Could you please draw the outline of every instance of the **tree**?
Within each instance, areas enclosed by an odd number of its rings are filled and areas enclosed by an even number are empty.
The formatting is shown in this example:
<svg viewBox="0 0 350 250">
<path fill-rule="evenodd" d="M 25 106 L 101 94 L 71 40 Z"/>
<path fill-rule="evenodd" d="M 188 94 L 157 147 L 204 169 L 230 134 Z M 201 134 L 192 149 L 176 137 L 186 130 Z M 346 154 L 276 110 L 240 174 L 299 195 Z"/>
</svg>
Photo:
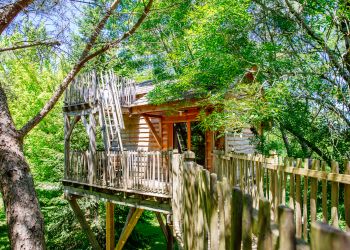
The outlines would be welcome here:
<svg viewBox="0 0 350 250">
<path fill-rule="evenodd" d="M 203 106 L 218 107 L 210 116 L 203 115 L 202 127 L 222 130 L 226 128 L 246 126 L 264 127 L 264 133 L 255 135 L 259 150 L 267 155 L 272 148 L 293 157 L 318 157 L 327 161 L 349 157 L 349 97 L 349 56 L 350 52 L 349 23 L 349 1 L 326 1 L 256 0 L 250 1 L 238 0 L 232 1 L 216 0 L 214 1 L 183 2 L 181 13 L 171 12 L 166 19 L 148 20 L 143 28 L 149 30 L 133 37 L 133 42 L 138 45 L 136 52 L 145 55 L 152 55 L 147 63 L 153 70 L 153 78 L 160 82 L 150 96 L 152 101 L 156 104 L 179 98 L 189 91 L 203 99 Z M 244 78 L 256 66 L 255 77 L 252 82 L 245 82 Z M 145 39 L 149 40 L 151 45 L 142 43 Z M 147 25 L 153 21 L 158 25 Z"/>
<path fill-rule="evenodd" d="M 1 6 L 0 11 L 0 36 L 2 33 L 10 24 L 15 18 L 16 16 L 33 2 L 33 0 L 19 0 L 12 3 L 4 4 L 4 6 Z"/>
<path fill-rule="evenodd" d="M 32 118 L 20 129 L 16 128 L 8 107 L 7 98 L 4 86 L 0 85 L 0 154 L 1 158 L 0 173 L 0 182 L 1 190 L 6 209 L 6 213 L 9 230 L 9 236 L 12 249 L 45 249 L 43 218 L 39 206 L 38 200 L 35 193 L 33 181 L 28 164 L 23 153 L 23 139 L 53 108 L 67 87 L 74 78 L 90 60 L 113 48 L 117 47 L 135 33 L 150 12 L 153 0 L 150 0 L 144 7 L 136 22 L 127 30 L 114 40 L 108 41 L 101 45 L 95 43 L 109 18 L 113 15 L 120 3 L 120 0 L 115 0 L 110 5 L 106 4 L 104 6 L 108 7 L 100 19 L 91 32 L 86 44 L 79 57 L 69 72 L 48 101 L 36 115 Z M 30 4 L 30 1 L 19 1 L 12 5 L 12 9 L 16 9 L 16 11 L 7 11 L 2 23 L 3 30 L 8 26 L 11 20 L 24 8 Z M 27 3 L 27 5 L 17 5 L 23 2 Z"/>
</svg>

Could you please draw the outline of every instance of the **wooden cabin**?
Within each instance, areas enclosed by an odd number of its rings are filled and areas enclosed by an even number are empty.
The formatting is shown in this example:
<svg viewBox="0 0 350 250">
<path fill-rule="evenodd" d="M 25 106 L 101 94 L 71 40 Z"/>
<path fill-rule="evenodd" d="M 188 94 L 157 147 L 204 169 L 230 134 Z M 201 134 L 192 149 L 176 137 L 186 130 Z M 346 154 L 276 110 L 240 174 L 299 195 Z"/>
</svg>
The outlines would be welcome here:
<svg viewBox="0 0 350 250">
<path fill-rule="evenodd" d="M 252 152 L 253 148 L 248 141 L 253 134 L 248 130 L 244 130 L 240 133 L 227 133 L 216 141 L 214 133 L 210 131 L 202 132 L 198 127 L 198 116 L 200 108 L 194 99 L 175 101 L 160 105 L 154 105 L 149 102 L 147 95 L 154 87 L 151 80 L 137 84 L 133 81 L 116 76 L 112 71 L 99 74 L 93 72 L 78 77 L 66 91 L 63 110 L 65 125 L 65 167 L 63 183 L 66 195 L 78 217 L 83 220 L 75 201 L 77 197 L 87 196 L 107 201 L 140 209 L 145 209 L 165 214 L 171 214 L 172 178 L 171 154 L 175 150 L 180 153 L 187 151 L 195 151 L 197 163 L 210 170 L 212 169 L 214 149 L 224 149 L 241 153 Z M 75 131 L 82 132 L 76 129 L 80 121 L 88 138 L 88 144 L 86 150 L 71 150 L 72 142 L 72 135 Z M 98 137 L 102 138 L 103 150 L 98 150 Z M 88 231 L 88 226 L 82 226 Z M 81 221 L 82 225 L 87 222 Z M 117 244 L 122 247 L 123 243 Z"/>
</svg>

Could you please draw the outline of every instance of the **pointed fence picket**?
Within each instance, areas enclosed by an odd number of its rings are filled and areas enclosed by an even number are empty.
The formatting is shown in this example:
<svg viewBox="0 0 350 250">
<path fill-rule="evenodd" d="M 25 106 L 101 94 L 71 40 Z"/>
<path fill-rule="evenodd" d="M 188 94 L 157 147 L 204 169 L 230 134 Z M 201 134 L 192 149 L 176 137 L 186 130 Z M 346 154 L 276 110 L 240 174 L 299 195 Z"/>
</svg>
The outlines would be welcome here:
<svg viewBox="0 0 350 250">
<path fill-rule="evenodd" d="M 307 229 L 311 232 L 306 240 L 299 239 L 303 235 L 301 223 L 302 217 L 301 211 L 303 194 L 301 194 L 302 187 L 295 185 L 290 188 L 289 181 L 293 181 L 298 184 L 305 177 L 309 178 L 310 191 L 314 178 L 318 182 L 325 180 L 337 184 L 341 183 L 345 185 L 350 185 L 348 176 L 338 174 L 334 162 L 332 172 L 325 172 L 318 169 L 318 162 L 314 160 L 306 163 L 310 168 L 302 168 L 302 161 L 288 159 L 281 164 L 276 157 L 269 159 L 258 156 L 216 154 L 215 173 L 212 173 L 192 161 L 184 161 L 181 155 L 173 154 L 173 186 L 176 181 L 182 180 L 181 186 L 175 185 L 177 192 L 173 192 L 172 205 L 174 225 L 174 230 L 181 245 L 185 249 L 313 249 L 347 249 L 350 243 L 350 235 L 338 229 L 336 223 L 336 195 L 338 195 L 338 185 L 331 185 L 333 199 L 332 206 L 334 213 L 330 225 L 322 222 L 318 222 L 319 218 L 311 222 Z M 293 205 L 294 209 L 287 207 L 286 201 Z M 348 161 L 346 167 L 346 171 L 350 171 Z M 179 197 L 178 192 L 183 193 Z M 289 193 L 293 198 L 289 198 Z"/>
</svg>

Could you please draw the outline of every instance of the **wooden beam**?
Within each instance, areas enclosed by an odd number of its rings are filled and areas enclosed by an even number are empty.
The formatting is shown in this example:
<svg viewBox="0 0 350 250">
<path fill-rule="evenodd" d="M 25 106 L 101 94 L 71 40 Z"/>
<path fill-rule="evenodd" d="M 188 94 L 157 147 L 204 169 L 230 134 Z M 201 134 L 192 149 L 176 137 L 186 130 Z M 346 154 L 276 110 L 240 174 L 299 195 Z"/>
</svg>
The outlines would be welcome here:
<svg viewBox="0 0 350 250">
<path fill-rule="evenodd" d="M 149 117 L 162 119 L 164 117 L 161 115 L 150 114 L 146 113 L 148 114 L 143 114 L 143 116 L 148 116 Z"/>
<path fill-rule="evenodd" d="M 212 152 L 214 148 L 214 133 L 211 131 L 206 131 L 205 134 L 205 150 L 206 154 L 205 163 L 206 168 L 210 171 L 212 170 L 213 161 Z"/>
<path fill-rule="evenodd" d="M 179 110 L 190 109 L 194 109 L 199 108 L 198 105 L 198 99 L 193 99 L 185 102 L 183 101 L 177 101 L 160 105 L 155 105 L 149 104 L 137 106 L 133 106 L 129 108 L 129 111 L 131 115 L 137 114 L 150 113 L 154 112 L 167 111 Z"/>
<path fill-rule="evenodd" d="M 155 139 L 159 147 L 162 148 L 161 139 L 154 127 L 152 123 L 147 115 L 142 114 L 142 115 L 144 118 L 147 124 L 151 131 L 151 132 Z"/>
<path fill-rule="evenodd" d="M 122 250 L 127 240 L 142 214 L 144 210 L 142 209 L 137 208 L 130 219 L 130 220 L 125 230 L 121 235 L 118 242 L 116 247 L 115 250 Z"/>
<path fill-rule="evenodd" d="M 124 192 L 120 191 L 119 193 L 115 191 L 111 194 L 111 190 L 102 189 L 91 187 L 87 185 L 81 185 L 80 184 L 81 188 L 72 187 L 70 186 L 66 186 L 67 181 L 63 181 L 64 183 L 64 191 L 66 194 L 70 194 L 83 196 L 98 200 L 105 201 L 112 201 L 117 204 L 125 206 L 133 207 L 142 209 L 146 209 L 151 211 L 155 211 L 167 214 L 171 212 L 171 207 L 168 202 L 164 202 L 163 198 L 158 198 L 161 200 L 155 200 L 155 197 L 149 197 L 148 199 L 133 195 L 128 196 L 124 197 Z"/>
<path fill-rule="evenodd" d="M 187 126 L 187 150 L 190 151 L 191 149 L 191 122 L 189 121 L 188 120 L 186 124 Z"/>
<path fill-rule="evenodd" d="M 197 121 L 198 119 L 198 113 L 194 113 L 196 114 L 191 114 L 179 116 L 172 116 L 164 117 L 163 122 L 164 123 L 176 123 L 192 121 Z"/>
<path fill-rule="evenodd" d="M 67 130 L 65 134 L 65 140 L 69 140 L 75 126 L 78 121 L 80 120 L 81 116 L 75 116 L 73 121 L 70 124 L 68 120 L 69 126 L 68 125 Z"/>
<path fill-rule="evenodd" d="M 110 202 L 106 202 L 106 250 L 113 250 L 115 246 L 115 236 L 114 217 L 114 204 Z"/>
<path fill-rule="evenodd" d="M 169 124 L 168 125 L 168 133 L 167 131 L 168 139 L 168 143 L 167 147 L 168 145 L 168 150 L 172 150 L 174 146 L 173 143 L 173 135 L 174 137 L 173 131 L 174 125 L 175 124 L 171 123 Z"/>
<path fill-rule="evenodd" d="M 91 245 L 92 245 L 93 249 L 95 249 L 102 250 L 102 249 L 98 243 L 90 227 L 85 218 L 83 213 L 80 208 L 78 203 L 77 202 L 75 197 L 71 197 L 73 198 L 68 199 L 68 201 L 80 224 L 83 230 L 87 235 Z"/>
<path fill-rule="evenodd" d="M 135 207 L 131 207 L 129 210 L 124 226 L 122 230 L 121 236 L 123 234 L 127 227 L 130 220 L 132 216 L 136 210 L 136 209 Z"/>
<path fill-rule="evenodd" d="M 169 224 L 167 222 L 166 227 L 166 229 L 168 233 L 168 239 L 167 246 L 167 250 L 171 250 L 174 249 L 174 237 L 172 231 L 173 233 L 173 231 Z"/>
<path fill-rule="evenodd" d="M 169 237 L 167 229 L 163 221 L 161 214 L 159 212 L 155 212 L 157 219 L 159 223 L 161 229 L 165 237 L 167 243 L 168 241 L 169 243 Z"/>
<path fill-rule="evenodd" d="M 89 123 L 87 120 L 85 116 L 81 116 L 81 119 L 84 125 L 87 135 L 88 133 L 89 139 L 89 145 L 88 164 L 88 176 L 89 182 L 90 184 L 94 184 L 96 180 L 97 168 L 96 153 L 97 149 L 96 138 L 96 121 L 94 116 L 91 112 L 89 115 Z"/>
</svg>

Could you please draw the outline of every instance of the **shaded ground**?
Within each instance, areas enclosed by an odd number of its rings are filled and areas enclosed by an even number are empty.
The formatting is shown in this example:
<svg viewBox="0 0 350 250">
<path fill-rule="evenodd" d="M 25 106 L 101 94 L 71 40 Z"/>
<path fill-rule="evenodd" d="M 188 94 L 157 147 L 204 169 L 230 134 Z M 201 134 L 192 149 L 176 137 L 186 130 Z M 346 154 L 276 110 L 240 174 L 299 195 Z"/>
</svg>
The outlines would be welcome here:
<svg viewBox="0 0 350 250">
<path fill-rule="evenodd" d="M 64 230 L 65 224 L 60 225 L 61 221 L 57 221 L 57 216 L 51 215 L 56 213 L 60 218 L 60 214 L 57 214 L 57 211 L 67 209 L 67 205 L 62 202 L 62 192 L 58 186 L 48 184 L 40 184 L 37 188 L 37 192 L 39 197 L 40 203 L 46 222 L 46 231 L 51 231 L 55 228 L 62 231 L 62 234 L 66 233 Z M 139 243 L 144 246 L 136 249 L 145 250 L 153 249 L 156 250 L 166 249 L 166 241 L 155 216 L 153 213 L 148 212 L 144 219 L 136 225 L 135 231 L 140 235 L 137 239 L 141 239 Z M 0 196 L 0 250 L 6 250 L 10 249 L 8 240 L 6 220 L 4 210 L 3 203 Z M 62 239 L 51 239 L 48 245 L 48 249 L 60 249 L 55 246 L 55 240 L 59 241 Z M 76 247 L 72 243 L 70 249 L 86 249 L 86 247 Z M 84 234 L 80 240 L 86 241 Z M 80 228 L 75 229 L 81 234 Z M 68 231 L 68 233 L 75 234 L 76 232 Z M 50 237 L 50 233 L 46 232 L 48 237 Z"/>
</svg>

